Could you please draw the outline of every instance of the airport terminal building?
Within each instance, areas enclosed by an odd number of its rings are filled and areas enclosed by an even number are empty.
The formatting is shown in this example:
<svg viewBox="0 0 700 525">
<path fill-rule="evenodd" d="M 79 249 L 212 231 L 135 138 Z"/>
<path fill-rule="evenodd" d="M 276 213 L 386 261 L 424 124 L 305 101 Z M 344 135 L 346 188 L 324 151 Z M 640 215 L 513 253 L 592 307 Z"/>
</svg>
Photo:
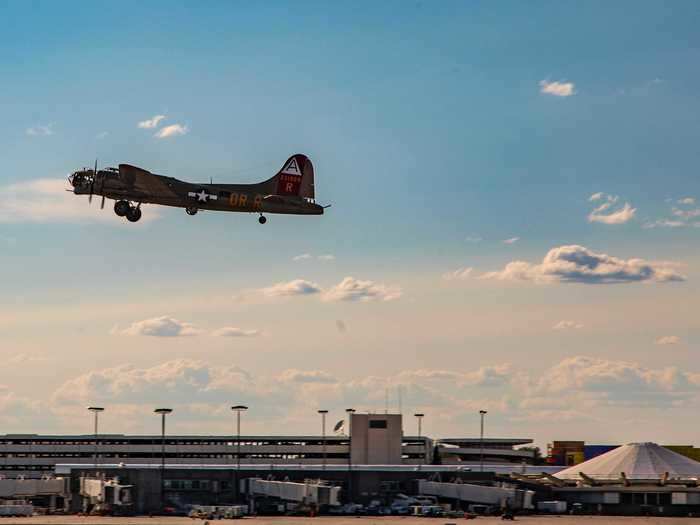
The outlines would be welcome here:
<svg viewBox="0 0 700 525">
<path fill-rule="evenodd" d="M 165 435 L 164 444 L 160 435 L 120 435 L 59 435 L 9 434 L 0 436 L 0 475 L 10 478 L 21 476 L 35 478 L 54 473 L 56 464 L 67 464 L 93 466 L 97 464 L 160 464 L 164 457 L 166 463 L 173 465 L 232 465 L 240 462 L 249 465 L 310 465 L 314 464 L 339 465 L 356 464 L 413 465 L 478 463 L 482 452 L 485 463 L 531 463 L 534 458 L 533 451 L 517 451 L 516 446 L 531 443 L 529 439 L 485 438 L 482 443 L 479 439 L 457 438 L 434 440 L 428 437 L 403 435 L 402 416 L 398 414 L 352 414 L 351 435 L 241 436 L 240 441 L 234 436 L 201 436 Z"/>
<path fill-rule="evenodd" d="M 103 490 L 128 492 L 132 511 L 138 513 L 156 512 L 165 505 L 180 509 L 192 505 L 232 505 L 247 496 L 253 479 L 259 485 L 279 483 L 308 484 L 310 480 L 318 480 L 319 486 L 334 487 L 343 502 L 389 501 L 401 494 L 417 494 L 420 481 L 430 482 L 437 493 L 457 483 L 474 483 L 493 487 L 499 498 L 522 493 L 514 486 L 530 483 L 511 479 L 510 474 L 514 471 L 530 474 L 552 467 L 528 466 L 527 461 L 535 455 L 530 451 L 516 453 L 515 446 L 529 444 L 532 440 L 498 438 L 433 440 L 427 437 L 403 435 L 401 414 L 354 414 L 350 417 L 350 435 L 314 436 L 241 436 L 240 440 L 233 436 L 138 436 L 114 435 L 78 436 L 0 435 L 0 472 L 6 479 L 0 480 L 0 494 L 5 484 L 8 492 L 20 490 L 17 494 L 41 505 L 85 511 L 87 484 L 102 484 Z M 56 492 L 52 484 L 54 477 L 63 480 L 64 491 Z M 534 484 L 536 490 L 547 493 L 550 488 Z M 496 486 L 504 483 L 512 487 L 506 490 Z"/>
</svg>

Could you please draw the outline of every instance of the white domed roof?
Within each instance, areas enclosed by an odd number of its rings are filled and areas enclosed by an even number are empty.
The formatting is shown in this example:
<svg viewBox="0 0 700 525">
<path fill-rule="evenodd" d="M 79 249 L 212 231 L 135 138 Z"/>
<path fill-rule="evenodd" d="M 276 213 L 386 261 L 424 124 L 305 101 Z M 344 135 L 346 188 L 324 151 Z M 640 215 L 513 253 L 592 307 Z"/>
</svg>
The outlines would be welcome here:
<svg viewBox="0 0 700 525">
<path fill-rule="evenodd" d="M 700 463 L 654 443 L 629 443 L 580 464 L 573 466 L 554 474 L 559 479 L 581 480 L 580 473 L 597 480 L 609 480 L 620 479 L 622 472 L 629 479 L 659 479 L 667 473 L 670 479 L 679 479 L 700 478 Z"/>
</svg>

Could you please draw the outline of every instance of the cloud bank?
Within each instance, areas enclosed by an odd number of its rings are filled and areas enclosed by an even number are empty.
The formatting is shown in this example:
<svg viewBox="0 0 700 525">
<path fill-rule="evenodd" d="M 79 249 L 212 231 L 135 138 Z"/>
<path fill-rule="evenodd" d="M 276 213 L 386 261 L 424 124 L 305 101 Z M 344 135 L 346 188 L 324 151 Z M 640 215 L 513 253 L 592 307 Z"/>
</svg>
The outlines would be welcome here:
<svg viewBox="0 0 700 525">
<path fill-rule="evenodd" d="M 325 370 L 292 368 L 268 375 L 256 375 L 234 364 L 216 365 L 189 359 L 175 359 L 149 367 L 136 367 L 126 364 L 79 374 L 60 385 L 51 396 L 52 410 L 68 413 L 89 403 L 104 403 L 111 413 L 120 413 L 125 421 L 140 417 L 152 422 L 152 406 L 166 401 L 176 410 L 178 424 L 187 419 L 203 430 L 202 419 L 217 425 L 226 420 L 232 399 L 256 408 L 249 415 L 277 425 L 297 419 L 314 422 L 319 399 L 324 399 L 324 407 L 341 414 L 349 406 L 368 411 L 383 410 L 387 388 L 394 392 L 401 387 L 408 407 L 429 413 L 434 423 L 455 423 L 457 428 L 463 428 L 465 421 L 473 421 L 477 409 L 488 408 L 493 416 L 511 422 L 585 420 L 594 409 L 694 407 L 700 397 L 700 374 L 672 367 L 648 368 L 634 362 L 574 355 L 543 369 L 527 370 L 506 363 L 487 365 L 471 369 L 424 368 L 403 370 L 388 376 L 339 377 Z M 18 397 L 0 388 L 0 407 L 5 415 L 39 410 L 39 405 L 28 399 Z"/>
<path fill-rule="evenodd" d="M 568 245 L 551 249 L 540 264 L 535 264 L 524 261 L 514 261 L 507 264 L 503 270 L 485 273 L 480 278 L 508 281 L 529 281 L 550 283 L 614 284 L 636 282 L 663 282 L 684 281 L 685 277 L 677 271 L 677 265 L 669 262 L 653 262 L 638 258 L 622 259 L 593 251 L 585 247 L 577 245 Z"/>
</svg>

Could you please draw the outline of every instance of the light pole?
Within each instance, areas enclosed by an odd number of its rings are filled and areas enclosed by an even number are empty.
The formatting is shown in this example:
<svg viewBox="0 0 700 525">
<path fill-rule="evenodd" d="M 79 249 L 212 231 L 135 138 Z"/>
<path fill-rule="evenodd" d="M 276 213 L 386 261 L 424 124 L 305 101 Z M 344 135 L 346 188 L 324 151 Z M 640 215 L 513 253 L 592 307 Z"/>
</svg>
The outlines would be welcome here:
<svg viewBox="0 0 700 525">
<path fill-rule="evenodd" d="M 326 415 L 328 414 L 328 410 L 318 410 L 318 412 L 321 416 L 322 420 L 322 445 L 323 463 L 322 467 L 325 472 L 326 469 L 327 456 L 326 453 Z"/>
<path fill-rule="evenodd" d="M 237 462 L 235 481 L 234 493 L 235 497 L 235 501 L 238 502 L 239 496 L 239 490 L 240 462 L 241 456 L 240 451 L 241 443 L 240 438 L 240 434 L 241 412 L 246 411 L 249 407 L 242 405 L 236 405 L 231 407 L 231 410 L 236 413 L 237 443 L 237 450 L 236 454 Z"/>
<path fill-rule="evenodd" d="M 352 491 L 352 416 L 355 412 L 355 409 L 351 408 L 347 408 L 346 412 L 348 416 L 348 503 L 351 503 L 353 498 Z"/>
<path fill-rule="evenodd" d="M 103 407 L 90 406 L 86 408 L 90 411 L 93 412 L 94 416 L 94 465 L 95 471 L 98 467 L 98 419 L 99 413 L 104 411 Z M 97 475 L 97 473 L 94 474 Z"/>
<path fill-rule="evenodd" d="M 161 458 L 160 481 L 161 511 L 165 508 L 164 486 L 165 455 L 165 429 L 166 415 L 170 414 L 173 410 L 169 408 L 157 408 L 153 412 L 161 415 Z"/>
<path fill-rule="evenodd" d="M 422 436 L 422 420 L 425 415 L 426 414 L 421 413 L 417 413 L 413 415 L 417 418 L 418 424 L 418 435 L 419 441 L 421 440 Z M 423 459 L 422 463 L 425 463 L 426 454 L 425 447 L 425 443 L 423 443 Z"/>
<path fill-rule="evenodd" d="M 483 472 L 484 468 L 483 440 L 484 440 L 484 418 L 487 413 L 487 410 L 479 410 L 480 418 L 480 471 Z"/>
</svg>

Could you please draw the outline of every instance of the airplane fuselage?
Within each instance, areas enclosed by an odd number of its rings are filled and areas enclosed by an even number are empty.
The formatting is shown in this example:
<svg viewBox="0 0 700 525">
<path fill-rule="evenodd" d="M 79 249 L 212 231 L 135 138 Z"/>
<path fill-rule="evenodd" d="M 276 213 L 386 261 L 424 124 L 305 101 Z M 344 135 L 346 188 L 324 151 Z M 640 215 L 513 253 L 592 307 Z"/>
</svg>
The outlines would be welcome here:
<svg viewBox="0 0 700 525">
<path fill-rule="evenodd" d="M 134 223 L 140 217 L 140 211 L 129 214 L 129 210 L 140 208 L 140 204 L 152 204 L 184 208 L 191 216 L 202 210 L 259 213 L 264 224 L 263 213 L 306 215 L 321 215 L 324 211 L 323 207 L 315 203 L 313 196 L 313 168 L 308 158 L 302 155 L 295 155 L 289 159 L 281 171 L 266 181 L 255 184 L 198 184 L 182 181 L 175 178 L 151 173 L 141 168 L 125 164 L 119 165 L 119 169 L 87 170 L 75 172 L 69 179 L 75 194 L 97 195 L 117 201 L 115 208 L 116 215 L 125 216 Z"/>
<path fill-rule="evenodd" d="M 314 215 L 323 214 L 323 207 L 303 198 L 291 197 L 280 197 L 266 193 L 261 184 L 195 184 L 164 176 L 152 174 L 170 191 L 157 194 L 131 190 L 122 186 L 111 187 L 110 181 L 105 183 L 104 193 L 94 192 L 99 195 L 103 194 L 107 198 L 115 200 L 126 200 L 143 203 L 185 208 L 195 208 L 201 210 L 259 213 L 268 213 Z"/>
</svg>

